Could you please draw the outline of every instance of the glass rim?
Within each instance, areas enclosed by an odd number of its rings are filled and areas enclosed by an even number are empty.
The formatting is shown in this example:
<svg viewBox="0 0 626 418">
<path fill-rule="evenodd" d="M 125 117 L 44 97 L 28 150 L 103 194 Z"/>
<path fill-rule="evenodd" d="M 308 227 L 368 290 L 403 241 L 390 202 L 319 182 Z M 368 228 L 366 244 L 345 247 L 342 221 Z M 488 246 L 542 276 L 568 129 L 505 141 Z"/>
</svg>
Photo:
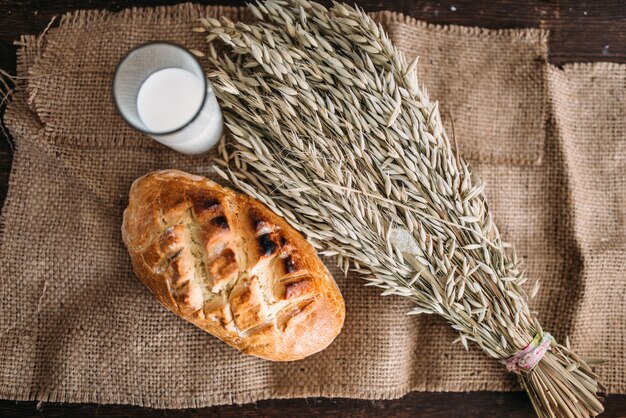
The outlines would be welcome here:
<svg viewBox="0 0 626 418">
<path fill-rule="evenodd" d="M 188 49 L 181 45 L 173 42 L 156 40 L 147 42 L 134 47 L 124 54 L 124 55 L 116 65 L 111 85 L 111 94 L 114 105 L 117 112 L 128 125 L 137 130 L 145 134 L 153 136 L 159 136 L 170 135 L 181 131 L 187 127 L 198 118 L 205 105 L 208 95 L 208 83 L 201 64 L 197 57 L 191 53 Z M 133 53 L 141 49 L 155 45 L 165 45 L 177 48 L 192 58 L 199 70 L 204 75 L 201 77 L 203 84 L 203 95 L 201 103 L 194 115 L 184 124 L 177 128 L 169 131 L 162 132 L 147 130 L 140 127 L 128 120 L 121 109 L 116 96 L 115 91 L 116 82 L 120 67 L 129 57 Z"/>
</svg>

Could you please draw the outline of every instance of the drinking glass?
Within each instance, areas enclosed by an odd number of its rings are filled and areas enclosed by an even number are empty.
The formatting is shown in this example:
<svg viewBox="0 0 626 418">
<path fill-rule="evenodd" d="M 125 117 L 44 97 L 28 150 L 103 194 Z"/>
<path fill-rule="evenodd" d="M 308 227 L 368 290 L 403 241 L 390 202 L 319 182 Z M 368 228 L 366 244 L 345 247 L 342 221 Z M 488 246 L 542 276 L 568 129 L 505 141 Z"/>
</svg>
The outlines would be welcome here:
<svg viewBox="0 0 626 418">
<path fill-rule="evenodd" d="M 130 126 L 148 135 L 157 141 L 177 151 L 187 154 L 198 154 L 206 152 L 218 142 L 223 128 L 222 114 L 212 87 L 207 80 L 200 64 L 194 55 L 182 46 L 166 42 L 152 42 L 138 46 L 130 51 L 117 66 L 113 80 L 112 91 L 114 103 L 119 113 Z M 150 97 L 162 100 L 155 100 L 155 106 L 160 105 L 162 110 L 167 110 L 157 129 L 142 119 L 141 110 L 137 104 L 144 106 L 144 116 L 150 112 L 151 101 L 138 101 L 142 88 L 147 89 L 150 83 Z M 176 80 L 177 75 L 186 75 L 181 71 L 162 72 L 168 69 L 184 70 L 201 80 L 196 84 L 202 89 L 201 93 L 192 90 L 194 100 L 187 101 L 180 91 L 177 93 L 172 83 L 188 81 L 189 77 Z M 178 94 L 177 105 L 167 103 L 167 96 L 159 97 L 160 91 L 164 94 Z M 160 77 L 160 84 L 154 82 L 146 83 L 147 79 L 159 72 L 169 78 Z M 177 115 L 178 123 L 173 122 L 168 126 L 168 115 Z"/>
</svg>

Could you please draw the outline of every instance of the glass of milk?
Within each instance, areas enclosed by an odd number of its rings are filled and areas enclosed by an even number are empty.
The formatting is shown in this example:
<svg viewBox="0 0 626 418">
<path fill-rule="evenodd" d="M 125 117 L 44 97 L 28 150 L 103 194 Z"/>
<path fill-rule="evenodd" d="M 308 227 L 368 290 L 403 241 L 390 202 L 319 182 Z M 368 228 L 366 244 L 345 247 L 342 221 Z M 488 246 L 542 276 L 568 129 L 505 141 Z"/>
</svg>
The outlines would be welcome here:
<svg viewBox="0 0 626 418">
<path fill-rule="evenodd" d="M 223 123 L 222 114 L 211 86 L 208 82 L 198 60 L 186 49 L 178 45 L 165 42 L 155 42 L 142 45 L 130 51 L 117 66 L 113 81 L 113 96 L 114 102 L 121 116 L 133 127 L 172 149 L 187 154 L 199 154 L 207 151 L 217 143 L 222 133 Z"/>
</svg>

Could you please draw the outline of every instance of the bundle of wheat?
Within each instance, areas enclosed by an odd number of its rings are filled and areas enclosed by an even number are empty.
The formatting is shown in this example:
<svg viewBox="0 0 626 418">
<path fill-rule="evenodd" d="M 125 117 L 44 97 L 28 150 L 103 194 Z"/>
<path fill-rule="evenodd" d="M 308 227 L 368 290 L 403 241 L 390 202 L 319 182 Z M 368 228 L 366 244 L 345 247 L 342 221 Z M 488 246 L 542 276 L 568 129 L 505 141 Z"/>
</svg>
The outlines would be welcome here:
<svg viewBox="0 0 626 418">
<path fill-rule="evenodd" d="M 538 291 L 538 281 L 527 296 L 520 286 L 525 280 L 514 250 L 502 241 L 483 194 L 484 184 L 459 155 L 443 129 L 437 103 L 431 102 L 416 80 L 417 59 L 408 64 L 380 27 L 361 10 L 337 3 L 330 9 L 306 0 L 260 2 L 249 7 L 260 22 L 251 25 L 207 18 L 198 30 L 208 32 L 210 58 L 216 69 L 209 75 L 223 109 L 231 140 L 221 142 L 216 168 L 221 175 L 289 220 L 324 255 L 336 255 L 342 267 L 360 273 L 370 285 L 384 288 L 383 295 L 394 294 L 413 299 L 415 307 L 409 314 L 439 314 L 461 334 L 458 339 L 466 348 L 470 340 L 516 373 L 540 417 L 584 417 L 599 414 L 603 409 L 596 393 L 603 388 L 587 363 L 544 331 L 526 301 Z M 227 53 L 218 56 L 213 43 L 222 42 L 229 46 Z"/>
</svg>

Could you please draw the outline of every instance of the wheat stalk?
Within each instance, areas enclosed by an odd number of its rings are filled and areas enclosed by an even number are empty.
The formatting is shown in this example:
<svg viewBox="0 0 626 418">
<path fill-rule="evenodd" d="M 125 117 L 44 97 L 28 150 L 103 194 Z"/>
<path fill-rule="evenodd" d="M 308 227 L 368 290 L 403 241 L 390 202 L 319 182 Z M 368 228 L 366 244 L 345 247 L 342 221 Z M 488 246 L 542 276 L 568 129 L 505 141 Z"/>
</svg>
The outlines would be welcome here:
<svg viewBox="0 0 626 418">
<path fill-rule="evenodd" d="M 460 335 L 458 339 L 466 349 L 471 340 L 492 357 L 504 361 L 526 347 L 535 335 L 545 335 L 536 317 L 530 312 L 522 283 L 526 282 L 514 249 L 508 249 L 494 224 L 483 193 L 484 184 L 456 152 L 443 128 L 438 107 L 418 84 L 415 70 L 418 60 L 408 63 L 381 27 L 361 10 L 337 3 L 329 10 L 317 3 L 302 0 L 260 2 L 249 7 L 260 22 L 254 24 L 234 23 L 226 19 L 201 19 L 209 42 L 209 58 L 216 68 L 209 76 L 215 87 L 232 140 L 220 143 L 216 170 L 237 187 L 260 200 L 291 222 L 324 255 L 336 255 L 341 268 L 361 273 L 369 285 L 383 288 L 383 295 L 393 294 L 409 298 L 416 304 L 409 314 L 432 313 L 443 316 Z M 566 347 L 553 341 L 550 350 L 532 371 L 517 370 L 519 380 L 540 417 L 593 417 L 603 410 L 596 393 L 603 388 L 588 365 Z M 230 52 L 218 56 L 214 45 L 216 40 L 226 44 Z M 530 293 L 537 293 L 538 282 Z"/>
</svg>

